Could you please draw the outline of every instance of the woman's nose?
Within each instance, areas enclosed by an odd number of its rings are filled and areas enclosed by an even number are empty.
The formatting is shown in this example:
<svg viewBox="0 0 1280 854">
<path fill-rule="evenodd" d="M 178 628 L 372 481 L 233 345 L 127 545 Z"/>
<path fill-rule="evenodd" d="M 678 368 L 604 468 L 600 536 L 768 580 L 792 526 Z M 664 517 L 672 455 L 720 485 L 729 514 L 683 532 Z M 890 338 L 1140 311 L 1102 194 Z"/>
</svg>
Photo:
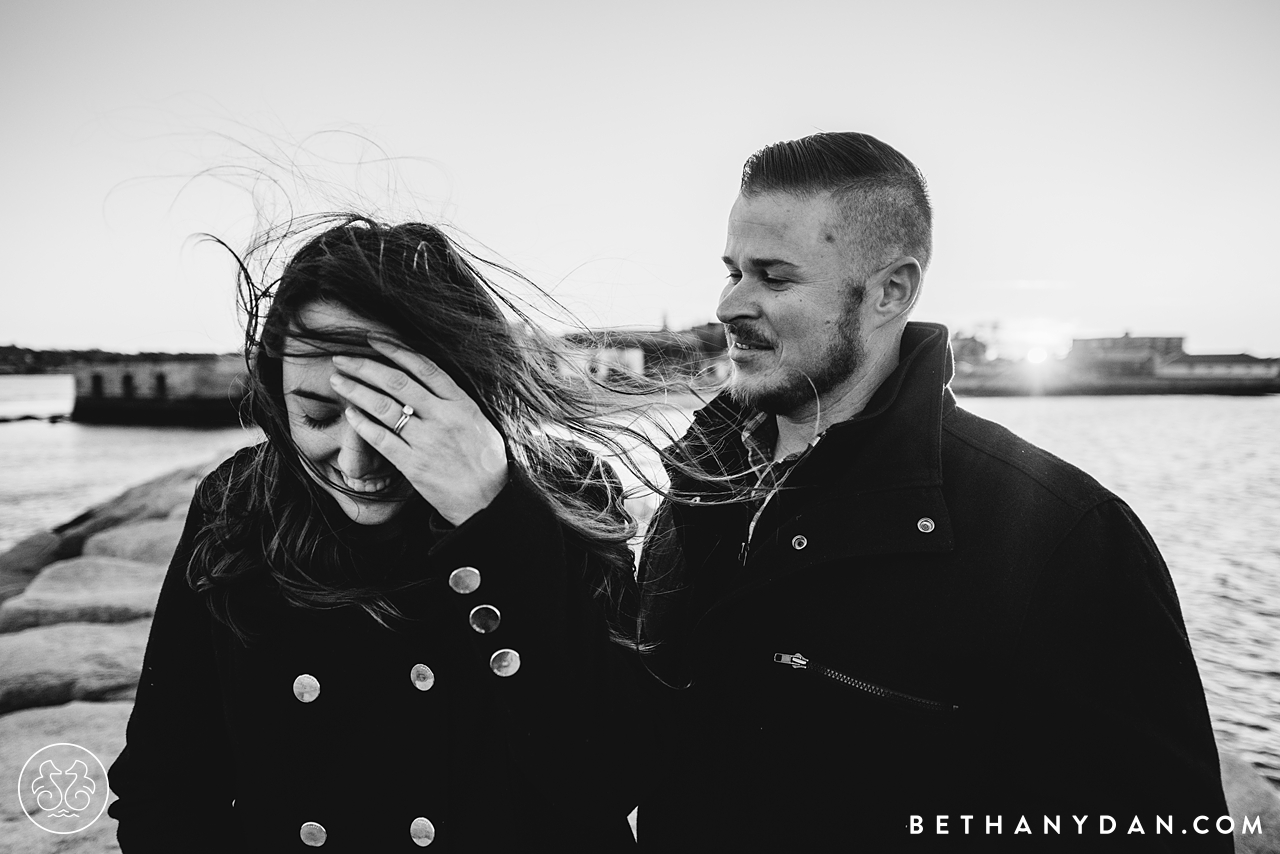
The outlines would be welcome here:
<svg viewBox="0 0 1280 854">
<path fill-rule="evenodd" d="M 354 428 L 344 418 L 342 436 L 337 461 L 339 470 L 348 477 L 356 479 L 378 474 L 385 466 L 385 459 L 356 432 Z"/>
</svg>

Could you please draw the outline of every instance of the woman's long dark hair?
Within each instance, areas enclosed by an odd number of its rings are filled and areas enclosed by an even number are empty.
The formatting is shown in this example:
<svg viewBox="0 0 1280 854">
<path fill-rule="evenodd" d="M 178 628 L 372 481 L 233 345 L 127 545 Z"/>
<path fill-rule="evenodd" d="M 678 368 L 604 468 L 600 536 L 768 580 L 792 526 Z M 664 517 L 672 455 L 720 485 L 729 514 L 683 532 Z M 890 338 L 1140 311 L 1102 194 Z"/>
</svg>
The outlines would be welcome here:
<svg viewBox="0 0 1280 854">
<path fill-rule="evenodd" d="M 364 330 L 311 330 L 302 323 L 303 310 L 318 303 L 334 304 L 391 330 L 404 345 L 436 362 L 470 395 L 505 438 L 513 476 L 543 502 L 592 558 L 590 583 L 616 614 L 632 569 L 631 541 L 637 525 L 624 508 L 621 484 L 607 465 L 582 450 L 583 443 L 619 457 L 650 489 L 661 490 L 627 454 L 638 442 L 659 453 L 672 439 L 617 421 L 617 411 L 628 406 L 601 407 L 600 389 L 576 370 L 562 343 L 533 324 L 517 300 L 480 270 L 521 278 L 511 270 L 473 256 L 434 226 L 420 223 L 384 224 L 359 215 L 317 215 L 265 234 L 238 261 L 241 305 L 246 315 L 245 354 L 249 377 L 248 416 L 267 436 L 247 464 L 224 466 L 201 493 L 206 523 L 197 538 L 187 580 L 207 597 L 214 614 L 247 642 L 252 634 L 232 614 L 231 602 L 238 583 L 266 577 L 290 604 L 313 609 L 358 604 L 382 624 L 399 615 L 387 594 L 423 580 L 382 578 L 351 545 L 352 526 L 334 526 L 321 509 L 327 497 L 292 440 L 282 384 L 282 358 L 286 340 L 316 345 L 327 355 L 342 351 L 369 355 Z M 251 265 L 268 271 L 273 258 L 301 241 L 277 278 L 252 275 Z"/>
</svg>

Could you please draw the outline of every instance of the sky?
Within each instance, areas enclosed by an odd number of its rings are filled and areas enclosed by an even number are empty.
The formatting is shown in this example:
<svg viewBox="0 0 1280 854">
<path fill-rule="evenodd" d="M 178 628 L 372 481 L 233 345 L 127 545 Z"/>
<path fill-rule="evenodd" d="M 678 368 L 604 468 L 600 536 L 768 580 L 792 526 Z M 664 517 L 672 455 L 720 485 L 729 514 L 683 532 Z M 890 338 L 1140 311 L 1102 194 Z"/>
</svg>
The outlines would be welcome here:
<svg viewBox="0 0 1280 854">
<path fill-rule="evenodd" d="M 725 227 L 744 159 L 761 146 L 823 130 L 863 130 L 897 147 L 925 172 L 935 208 L 934 258 L 914 317 L 993 337 L 1008 356 L 1039 346 L 1061 354 L 1074 336 L 1185 335 L 1188 351 L 1280 356 L 1280 274 L 1270 255 L 1280 228 L 1279 3 L 1261 2 L 818 2 L 542 3 L 430 2 L 32 2 L 8 0 L 0 6 L 0 101 L 5 205 L 0 213 L 0 345 L 133 351 L 231 351 L 240 344 L 232 260 L 196 234 L 212 233 L 239 248 L 259 225 L 295 212 L 358 208 L 389 218 L 447 223 L 469 245 L 518 267 L 590 327 L 683 327 L 711 321 L 722 284 Z"/>
</svg>

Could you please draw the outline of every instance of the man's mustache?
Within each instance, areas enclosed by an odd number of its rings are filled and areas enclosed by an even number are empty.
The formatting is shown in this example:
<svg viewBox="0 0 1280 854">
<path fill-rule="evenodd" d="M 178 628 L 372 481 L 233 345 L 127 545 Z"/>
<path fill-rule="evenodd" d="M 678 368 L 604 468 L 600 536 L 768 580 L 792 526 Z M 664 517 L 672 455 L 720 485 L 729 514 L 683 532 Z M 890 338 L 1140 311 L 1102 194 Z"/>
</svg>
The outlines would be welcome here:
<svg viewBox="0 0 1280 854">
<path fill-rule="evenodd" d="M 751 326 L 738 323 L 726 323 L 724 325 L 727 333 L 739 342 L 748 346 L 758 346 L 773 347 L 773 342 L 762 331 Z"/>
</svg>

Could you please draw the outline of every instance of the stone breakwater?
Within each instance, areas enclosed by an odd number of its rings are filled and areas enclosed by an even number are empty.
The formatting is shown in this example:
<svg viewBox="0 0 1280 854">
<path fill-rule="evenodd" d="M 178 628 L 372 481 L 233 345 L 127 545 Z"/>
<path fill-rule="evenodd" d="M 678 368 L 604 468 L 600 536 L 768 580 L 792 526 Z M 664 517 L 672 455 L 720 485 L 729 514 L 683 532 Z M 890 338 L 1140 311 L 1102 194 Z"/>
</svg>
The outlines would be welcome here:
<svg viewBox="0 0 1280 854">
<path fill-rule="evenodd" d="M 45 745 L 68 740 L 91 749 L 108 768 L 124 747 L 126 725 L 139 678 L 150 622 L 163 578 L 183 528 L 186 513 L 198 482 L 222 457 L 204 464 L 181 469 L 131 488 L 54 529 L 29 536 L 0 556 L 0 851 L 28 854 L 117 851 L 114 822 L 105 814 L 87 830 L 67 837 L 43 832 L 27 819 L 11 788 L 28 756 Z M 1249 764 L 1231 753 L 1222 755 L 1223 786 L 1238 829 L 1244 816 L 1261 816 L 1262 836 L 1236 836 L 1236 852 L 1280 852 L 1280 797 Z"/>
<path fill-rule="evenodd" d="M 129 489 L 52 530 L 30 535 L 0 556 L 0 851 L 30 854 L 57 851 L 99 852 L 118 851 L 114 821 L 104 814 L 84 832 L 60 837 L 37 828 L 23 813 L 13 788 L 26 759 L 45 745 L 66 741 L 88 747 L 108 768 L 124 747 L 125 731 L 140 673 L 150 624 L 163 577 L 177 543 L 197 483 L 218 461 L 181 469 Z"/>
</svg>

